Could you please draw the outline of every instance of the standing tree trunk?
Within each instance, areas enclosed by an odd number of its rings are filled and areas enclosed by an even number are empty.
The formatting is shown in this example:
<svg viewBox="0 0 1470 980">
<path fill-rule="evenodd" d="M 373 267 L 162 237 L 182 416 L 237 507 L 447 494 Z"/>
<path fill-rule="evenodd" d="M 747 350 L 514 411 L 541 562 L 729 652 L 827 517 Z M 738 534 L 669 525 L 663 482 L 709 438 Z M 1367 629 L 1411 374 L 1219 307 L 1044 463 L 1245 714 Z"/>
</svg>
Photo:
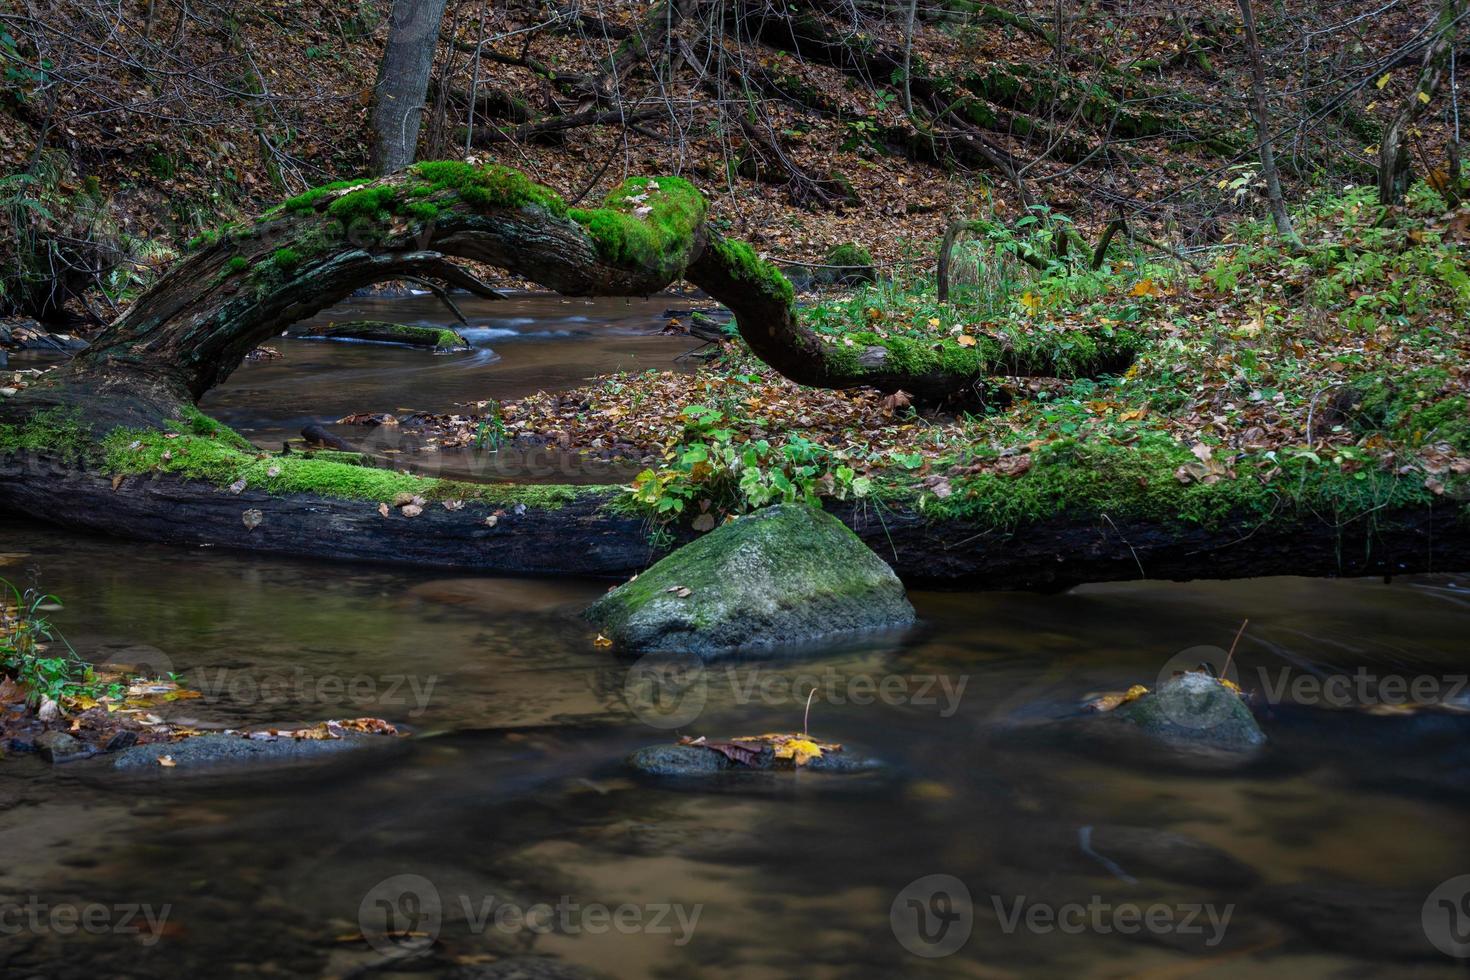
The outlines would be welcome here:
<svg viewBox="0 0 1470 980">
<path fill-rule="evenodd" d="M 1405 137 L 1425 109 L 1433 102 L 1447 73 L 1456 35 L 1456 28 L 1463 0 L 1445 0 L 1440 11 L 1434 34 L 1427 48 L 1419 77 L 1414 87 L 1406 96 L 1381 138 L 1379 152 L 1379 203 L 1390 205 L 1397 203 L 1406 191 L 1411 171 L 1408 148 Z M 1456 169 L 1447 175 L 1451 184 L 1456 186 L 1459 179 L 1457 153 L 1451 153 L 1451 164 Z"/>
<path fill-rule="evenodd" d="M 377 174 L 390 174 L 402 170 L 414 161 L 423 108 L 446 0 L 393 0 L 388 38 L 374 91 L 371 123 L 373 132 L 371 164 Z"/>
<path fill-rule="evenodd" d="M 1272 143 L 1269 108 L 1267 103 L 1265 73 L 1250 0 L 1239 0 L 1252 74 L 1253 109 L 1263 175 L 1266 182 L 1268 203 L 1277 232 L 1286 243 L 1295 246 L 1300 244 L 1285 207 Z"/>
</svg>

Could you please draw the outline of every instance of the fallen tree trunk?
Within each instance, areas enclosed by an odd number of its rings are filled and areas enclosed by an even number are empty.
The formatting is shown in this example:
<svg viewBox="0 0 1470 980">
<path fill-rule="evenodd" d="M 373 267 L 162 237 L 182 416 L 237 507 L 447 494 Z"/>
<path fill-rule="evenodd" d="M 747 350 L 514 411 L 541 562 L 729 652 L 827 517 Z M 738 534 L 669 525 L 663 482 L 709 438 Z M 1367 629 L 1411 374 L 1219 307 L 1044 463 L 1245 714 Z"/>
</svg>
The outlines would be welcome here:
<svg viewBox="0 0 1470 980">
<path fill-rule="evenodd" d="M 1078 376 L 1118 371 L 1130 362 L 1137 337 L 1124 331 L 1093 337 L 1094 355 L 1082 359 L 1053 341 L 1019 351 L 990 336 L 963 347 L 953 340 L 860 333 L 824 339 L 802 325 L 789 282 L 743 243 L 723 239 L 704 225 L 705 201 L 696 189 L 678 178 L 632 178 L 595 210 L 569 209 L 558 195 L 508 168 L 435 161 L 377 181 L 329 185 L 293 198 L 251 226 L 226 229 L 172 269 L 81 355 L 0 409 L 0 424 L 48 407 L 76 406 L 100 426 L 155 425 L 223 380 L 262 342 L 363 286 L 386 279 L 434 277 L 458 284 L 470 277 L 451 258 L 483 261 L 567 295 L 647 295 L 683 276 L 732 310 L 742 335 L 756 354 L 798 383 L 838 389 L 866 385 L 935 400 L 966 394 L 989 374 Z"/>
<path fill-rule="evenodd" d="M 664 554 L 650 546 L 646 519 L 615 504 L 622 488 L 493 486 L 499 499 L 471 501 L 454 510 L 430 502 L 416 518 L 369 500 L 334 499 L 316 494 L 279 494 L 248 488 L 237 494 L 202 481 L 162 473 L 116 479 L 54 457 L 25 453 L 0 459 L 0 507 L 83 529 L 170 544 L 205 545 L 292 556 L 472 569 L 501 574 L 629 576 Z M 1051 591 L 1087 582 L 1139 579 L 1222 579 L 1276 575 L 1388 575 L 1470 568 L 1470 527 L 1455 504 L 1378 513 L 1377 520 L 1337 524 L 1312 517 L 1229 521 L 1209 525 L 1064 513 L 1009 529 L 961 519 L 933 520 L 903 506 L 879 519 L 868 509 L 838 503 L 832 509 L 909 583 Z M 693 538 L 686 530 L 675 544 Z"/>
<path fill-rule="evenodd" d="M 801 321 L 790 283 L 746 244 L 722 238 L 704 225 L 705 203 L 697 190 L 678 178 L 633 178 L 594 210 L 569 209 L 555 193 L 506 168 L 425 162 L 391 178 L 323 187 L 292 199 L 251 226 L 224 230 L 171 270 L 83 353 L 0 406 L 0 507 L 84 527 L 154 540 L 225 545 L 282 553 L 474 567 L 501 571 L 621 574 L 647 561 L 646 519 L 631 509 L 608 506 L 617 491 L 453 484 L 326 458 L 267 455 L 198 411 L 192 403 L 227 376 L 259 343 L 373 281 L 426 275 L 456 281 L 464 276 L 450 256 L 490 263 L 568 295 L 643 295 L 682 276 L 728 307 L 752 352 L 798 383 L 840 388 L 864 385 L 938 399 L 978 388 L 988 374 L 1076 374 L 1120 369 L 1130 361 L 1138 338 L 1123 331 L 1046 336 L 1020 350 L 991 337 L 944 338 L 863 332 L 822 336 Z M 522 525 L 528 530 L 503 547 L 495 528 Z"/>
</svg>

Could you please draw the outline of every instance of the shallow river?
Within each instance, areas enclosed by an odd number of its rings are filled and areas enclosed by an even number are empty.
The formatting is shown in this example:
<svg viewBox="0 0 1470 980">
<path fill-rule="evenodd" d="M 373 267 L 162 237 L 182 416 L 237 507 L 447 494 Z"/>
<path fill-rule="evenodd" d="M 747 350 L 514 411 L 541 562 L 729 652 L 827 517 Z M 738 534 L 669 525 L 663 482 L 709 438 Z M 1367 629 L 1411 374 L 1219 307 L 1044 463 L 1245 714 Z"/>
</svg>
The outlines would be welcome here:
<svg viewBox="0 0 1470 980">
<path fill-rule="evenodd" d="M 294 561 L 148 546 L 0 520 L 0 576 L 23 581 L 33 572 L 68 604 L 53 616 L 73 645 L 90 656 L 175 672 L 206 696 L 164 709 L 170 720 L 241 724 L 377 715 L 416 732 L 390 752 L 296 774 L 185 778 L 167 769 L 104 779 L 82 766 L 52 770 L 28 755 L 0 762 L 0 975 L 62 977 L 499 976 L 508 956 L 531 953 L 618 978 L 1090 977 L 1463 975 L 1464 962 L 1436 950 L 1429 937 L 1470 928 L 1470 906 L 1435 886 L 1470 871 L 1470 717 L 1442 709 L 1378 714 L 1345 706 L 1326 676 L 1346 676 L 1350 701 L 1387 689 L 1361 681 L 1419 680 L 1420 699 L 1468 703 L 1456 677 L 1465 673 L 1470 580 L 1449 575 L 1396 581 L 1271 580 L 1088 586 L 1061 595 L 913 593 L 919 627 L 798 657 L 743 661 L 684 676 L 680 692 L 654 704 L 627 694 L 638 672 L 598 647 L 577 614 L 607 582 L 505 579 Z M 641 337 L 664 302 L 629 315 L 626 334 L 504 342 L 473 374 L 411 351 L 289 343 L 286 361 L 244 367 L 209 407 L 259 436 L 355 410 L 449 409 L 454 402 L 572 383 L 603 368 L 663 366 L 689 343 Z M 1244 770 L 1207 770 L 1190 758 L 1054 736 L 1052 723 L 1092 693 L 1154 683 L 1173 657 L 1198 646 L 1228 647 L 1243 617 L 1252 621 L 1236 655 L 1245 687 L 1257 690 L 1270 750 Z M 694 787 L 636 779 L 620 763 L 631 750 L 685 733 L 717 737 L 799 729 L 811 688 L 810 732 L 888 762 L 880 778 L 796 774 Z M 67 910 L 99 909 L 93 928 L 67 929 Z M 383 921 L 412 935 L 378 937 Z"/>
</svg>

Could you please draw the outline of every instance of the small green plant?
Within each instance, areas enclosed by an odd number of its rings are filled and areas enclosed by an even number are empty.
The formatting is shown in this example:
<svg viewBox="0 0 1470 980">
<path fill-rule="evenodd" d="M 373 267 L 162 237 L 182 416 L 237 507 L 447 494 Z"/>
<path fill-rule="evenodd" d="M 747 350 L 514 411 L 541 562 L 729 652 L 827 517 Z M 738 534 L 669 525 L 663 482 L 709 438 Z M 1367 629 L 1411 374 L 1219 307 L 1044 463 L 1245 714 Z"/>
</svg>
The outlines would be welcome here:
<svg viewBox="0 0 1470 980">
<path fill-rule="evenodd" d="M 478 427 L 473 445 L 476 450 L 484 450 L 488 444 L 489 452 L 498 452 L 499 448 L 508 440 L 508 432 L 501 415 L 498 403 L 492 402 L 486 418 L 481 421 Z"/>
<path fill-rule="evenodd" d="M 121 694 L 121 685 L 101 683 L 90 665 L 81 659 L 44 615 L 49 609 L 59 607 L 60 600 L 33 587 L 23 590 L 0 578 L 0 667 L 18 685 L 25 690 L 29 705 L 39 706 L 46 701 L 60 702 L 65 698 L 96 697 Z M 53 646 L 58 640 L 65 649 L 60 655 L 51 655 Z"/>
</svg>

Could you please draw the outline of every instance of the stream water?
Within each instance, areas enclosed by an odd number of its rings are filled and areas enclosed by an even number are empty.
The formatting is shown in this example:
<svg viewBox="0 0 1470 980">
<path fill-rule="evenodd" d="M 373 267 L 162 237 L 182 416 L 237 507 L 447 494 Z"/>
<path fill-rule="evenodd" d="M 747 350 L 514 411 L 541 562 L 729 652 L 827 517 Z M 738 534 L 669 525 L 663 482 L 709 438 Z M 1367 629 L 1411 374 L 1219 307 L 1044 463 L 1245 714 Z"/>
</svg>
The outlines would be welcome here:
<svg viewBox="0 0 1470 980">
<path fill-rule="evenodd" d="M 206 696 L 164 708 L 170 720 L 232 725 L 377 715 L 417 733 L 388 751 L 298 773 L 191 777 L 163 769 L 104 777 L 84 763 L 52 770 L 30 755 L 0 760 L 0 967 L 5 977 L 195 977 L 502 976 L 507 957 L 529 953 L 612 977 L 735 978 L 1463 975 L 1464 962 L 1436 950 L 1429 935 L 1470 927 L 1460 891 L 1431 891 L 1470 870 L 1470 717 L 1445 708 L 1362 711 L 1401 677 L 1419 700 L 1470 708 L 1462 683 L 1470 582 L 1448 575 L 1384 582 L 1289 579 L 1086 586 L 1063 594 L 913 593 L 919 627 L 795 657 L 739 661 L 687 676 L 678 696 L 652 705 L 628 694 L 638 671 L 599 648 L 577 614 L 607 583 L 496 578 L 285 560 L 121 542 L 0 519 L 0 576 L 23 581 L 33 572 L 68 605 L 53 616 L 72 644 L 90 656 L 175 672 Z M 206 407 L 262 441 L 347 411 L 446 410 L 455 402 L 574 383 L 599 370 L 665 365 L 690 343 L 646 336 L 660 302 L 589 317 L 586 335 L 491 342 L 501 360 L 453 359 L 383 348 L 288 342 L 285 361 L 243 367 Z M 1272 742 L 1264 758 L 1241 770 L 1202 768 L 1196 759 L 1052 737 L 1049 719 L 1072 713 L 1089 694 L 1154 683 L 1174 657 L 1228 644 L 1248 615 L 1236 660 Z M 799 774 L 692 786 L 637 779 L 620 762 L 633 749 L 688 733 L 719 737 L 799 729 L 811 688 L 810 732 L 888 762 L 878 778 Z M 366 921 L 413 933 L 364 944 Z M 96 910 L 94 928 L 68 928 L 65 910 Z M 536 325 L 572 308 L 537 298 Z M 378 302 L 400 319 L 417 301 Z M 1348 698 L 1325 679 L 1348 678 Z"/>
</svg>

